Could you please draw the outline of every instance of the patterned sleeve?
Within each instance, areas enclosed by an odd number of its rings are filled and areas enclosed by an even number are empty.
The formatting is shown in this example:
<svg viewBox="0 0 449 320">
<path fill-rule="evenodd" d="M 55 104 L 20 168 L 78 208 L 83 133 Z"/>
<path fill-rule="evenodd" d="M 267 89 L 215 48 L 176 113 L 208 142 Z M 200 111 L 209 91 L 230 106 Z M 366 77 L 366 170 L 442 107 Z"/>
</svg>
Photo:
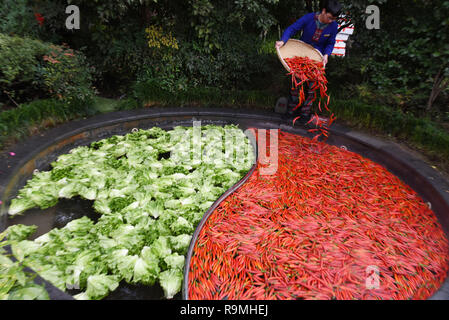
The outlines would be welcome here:
<svg viewBox="0 0 449 320">
<path fill-rule="evenodd" d="M 281 38 L 281 41 L 286 42 L 294 35 L 298 32 L 303 29 L 306 23 L 312 18 L 313 18 L 315 13 L 309 13 L 300 18 L 286 29 L 283 34 Z"/>
</svg>

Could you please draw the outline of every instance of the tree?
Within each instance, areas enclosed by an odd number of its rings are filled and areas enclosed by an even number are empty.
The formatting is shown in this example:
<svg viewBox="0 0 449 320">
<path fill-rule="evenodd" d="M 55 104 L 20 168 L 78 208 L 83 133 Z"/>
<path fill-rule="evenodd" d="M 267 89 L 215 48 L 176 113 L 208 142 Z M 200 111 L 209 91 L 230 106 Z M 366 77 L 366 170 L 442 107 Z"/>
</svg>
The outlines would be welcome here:
<svg viewBox="0 0 449 320">
<path fill-rule="evenodd" d="M 448 88 L 449 64 L 449 34 L 448 30 L 449 24 L 449 0 L 418 0 L 412 1 L 396 0 L 387 2 L 380 6 L 381 18 L 381 30 L 368 30 L 364 28 L 357 29 L 355 38 L 360 46 L 360 51 L 366 58 L 363 68 L 369 76 L 368 80 L 381 89 L 391 89 L 415 92 L 415 100 L 420 95 L 428 96 L 421 103 L 426 105 L 424 110 L 431 111 L 434 103 L 439 95 Z"/>
</svg>

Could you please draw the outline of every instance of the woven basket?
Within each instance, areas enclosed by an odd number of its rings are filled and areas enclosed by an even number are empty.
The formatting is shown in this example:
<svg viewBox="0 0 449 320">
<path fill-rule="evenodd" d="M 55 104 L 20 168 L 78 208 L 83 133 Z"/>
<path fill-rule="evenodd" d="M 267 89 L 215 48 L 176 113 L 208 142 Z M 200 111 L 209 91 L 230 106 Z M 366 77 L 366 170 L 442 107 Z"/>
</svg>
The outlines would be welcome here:
<svg viewBox="0 0 449 320">
<path fill-rule="evenodd" d="M 319 62 L 323 62 L 323 56 L 320 51 L 319 51 L 312 46 L 300 40 L 293 39 L 289 39 L 281 48 L 277 48 L 277 55 L 285 69 L 290 72 L 290 68 L 285 61 L 286 58 L 292 58 L 296 56 L 301 57 L 307 57 L 311 59 Z"/>
</svg>

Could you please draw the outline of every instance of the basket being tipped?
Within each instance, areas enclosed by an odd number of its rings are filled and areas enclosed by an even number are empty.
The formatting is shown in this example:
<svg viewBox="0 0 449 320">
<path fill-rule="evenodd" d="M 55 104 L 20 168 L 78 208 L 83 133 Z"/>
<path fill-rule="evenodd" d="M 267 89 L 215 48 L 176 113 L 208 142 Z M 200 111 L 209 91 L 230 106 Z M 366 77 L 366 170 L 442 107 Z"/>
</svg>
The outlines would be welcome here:
<svg viewBox="0 0 449 320">
<path fill-rule="evenodd" d="M 291 71 L 289 66 L 284 59 L 290 58 L 297 57 L 307 57 L 318 62 L 323 62 L 323 55 L 318 50 L 314 48 L 310 45 L 300 40 L 290 39 L 280 48 L 277 48 L 277 53 L 278 57 L 285 69 L 289 72 Z"/>
</svg>

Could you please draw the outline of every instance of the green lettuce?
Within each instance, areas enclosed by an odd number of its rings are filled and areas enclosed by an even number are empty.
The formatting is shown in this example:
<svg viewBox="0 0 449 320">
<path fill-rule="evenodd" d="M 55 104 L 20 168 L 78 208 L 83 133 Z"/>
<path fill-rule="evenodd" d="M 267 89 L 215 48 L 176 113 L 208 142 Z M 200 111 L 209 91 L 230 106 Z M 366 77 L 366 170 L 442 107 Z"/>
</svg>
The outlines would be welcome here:
<svg viewBox="0 0 449 320">
<path fill-rule="evenodd" d="M 97 275 L 92 275 L 87 278 L 87 288 L 85 293 L 89 299 L 101 299 L 105 297 L 110 292 L 115 290 L 119 286 L 119 282 L 116 276 L 101 274 Z"/>
<path fill-rule="evenodd" d="M 172 298 L 181 288 L 182 272 L 193 231 L 213 202 L 249 170 L 255 159 L 250 141 L 238 127 L 231 125 L 222 127 L 207 125 L 200 127 L 176 127 L 168 132 L 160 128 L 142 129 L 123 136 L 116 135 L 93 143 L 88 146 L 77 147 L 52 162 L 50 171 L 36 172 L 10 203 L 9 214 L 14 215 L 35 207 L 44 209 L 56 204 L 59 198 L 79 197 L 93 201 L 93 209 L 101 215 L 96 222 L 86 217 L 69 222 L 64 228 L 54 229 L 32 241 L 25 240 L 35 230 L 31 227 L 10 228 L 9 235 L 16 242 L 12 245 L 13 255 L 62 290 L 76 288 L 82 292 L 74 297 L 80 299 L 101 299 L 114 290 L 120 281 L 151 285 L 159 282 L 167 298 Z M 38 298 L 37 290 L 31 289 L 14 296 L 31 297 L 34 293 Z"/>
<path fill-rule="evenodd" d="M 30 236 L 37 230 L 37 226 L 34 225 L 30 226 L 19 224 L 15 225 L 13 225 L 7 228 L 5 232 L 7 238 L 12 241 L 16 240 L 17 241 L 25 240 L 26 239 Z"/>
<path fill-rule="evenodd" d="M 168 299 L 172 299 L 176 293 L 180 291 L 182 285 L 183 275 L 181 270 L 177 269 L 171 269 L 164 271 L 159 274 L 159 282 L 164 292 L 165 297 Z"/>
</svg>

